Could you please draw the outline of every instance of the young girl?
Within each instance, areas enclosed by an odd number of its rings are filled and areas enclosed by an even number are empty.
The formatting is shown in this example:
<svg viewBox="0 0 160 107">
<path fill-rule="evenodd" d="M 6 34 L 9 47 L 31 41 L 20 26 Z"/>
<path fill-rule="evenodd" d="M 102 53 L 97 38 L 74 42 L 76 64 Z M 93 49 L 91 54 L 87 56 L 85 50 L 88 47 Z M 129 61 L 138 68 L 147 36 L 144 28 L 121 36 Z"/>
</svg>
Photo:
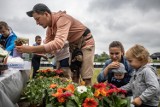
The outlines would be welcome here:
<svg viewBox="0 0 160 107">
<path fill-rule="evenodd" d="M 125 72 L 124 81 L 126 85 L 129 81 L 131 76 L 129 75 L 132 73 L 132 69 L 124 56 L 124 48 L 122 44 L 120 43 L 122 42 L 116 41 L 112 41 L 114 42 L 110 43 L 109 48 L 110 59 L 106 61 L 104 66 L 102 70 L 98 76 L 97 78 L 98 82 L 105 82 L 107 79 L 108 83 L 112 83 L 118 87 L 122 86 L 123 85 L 125 84 L 117 83 L 119 80 L 113 79 L 114 78 L 114 74 L 113 74 L 112 70 L 116 68 L 119 68 L 121 62 L 125 67 L 125 69 L 127 72 L 126 74 Z M 119 85 L 116 85 L 117 84 Z"/>
<path fill-rule="evenodd" d="M 133 94 L 133 99 L 132 104 L 133 104 L 137 107 L 158 107 L 159 100 L 159 96 L 158 93 L 160 89 L 160 88 L 157 77 L 155 73 L 155 72 L 154 68 L 148 65 L 149 59 L 149 53 L 143 46 L 139 45 L 135 45 L 126 52 L 126 57 L 128 60 L 130 64 L 135 70 L 134 74 L 129 83 L 121 88 L 127 90 L 127 91 L 132 90 Z"/>
</svg>

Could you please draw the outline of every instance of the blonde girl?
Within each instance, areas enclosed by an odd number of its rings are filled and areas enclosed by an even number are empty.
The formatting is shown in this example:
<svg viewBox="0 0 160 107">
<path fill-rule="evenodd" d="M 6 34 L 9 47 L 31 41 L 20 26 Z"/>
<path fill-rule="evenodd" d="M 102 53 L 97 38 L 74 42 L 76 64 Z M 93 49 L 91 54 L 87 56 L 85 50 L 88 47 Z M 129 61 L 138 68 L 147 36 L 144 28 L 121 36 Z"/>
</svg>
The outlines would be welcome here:
<svg viewBox="0 0 160 107">
<path fill-rule="evenodd" d="M 160 89 L 160 88 L 156 74 L 154 69 L 152 66 L 148 65 L 149 61 L 149 56 L 150 56 L 148 51 L 142 46 L 137 44 L 132 47 L 126 52 L 126 57 L 130 64 L 135 70 L 133 74 L 133 76 L 128 84 L 120 88 L 127 90 L 127 91 L 131 90 L 133 93 L 133 99 L 132 103 L 133 105 L 134 103 L 135 107 L 158 107 L 159 101 L 159 97 L 158 93 Z"/>
</svg>

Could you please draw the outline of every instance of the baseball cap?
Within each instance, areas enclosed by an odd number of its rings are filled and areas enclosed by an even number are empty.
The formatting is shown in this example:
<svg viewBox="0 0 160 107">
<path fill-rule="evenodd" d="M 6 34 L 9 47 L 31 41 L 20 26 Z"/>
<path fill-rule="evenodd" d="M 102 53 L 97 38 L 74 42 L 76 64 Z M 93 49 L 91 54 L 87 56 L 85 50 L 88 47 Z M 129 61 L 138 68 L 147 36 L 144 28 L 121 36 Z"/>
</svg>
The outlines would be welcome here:
<svg viewBox="0 0 160 107">
<path fill-rule="evenodd" d="M 119 68 L 113 69 L 112 68 L 112 72 L 117 73 L 126 73 L 127 71 L 125 69 L 124 63 L 123 65 L 121 62 Z"/>
<path fill-rule="evenodd" d="M 47 11 L 47 12 L 51 13 L 50 9 L 44 4 L 43 3 L 39 3 L 35 5 L 31 11 L 26 12 L 26 13 L 29 17 L 33 17 L 33 15 L 32 15 L 35 10 L 35 12 L 39 11 L 43 12 Z"/>
</svg>

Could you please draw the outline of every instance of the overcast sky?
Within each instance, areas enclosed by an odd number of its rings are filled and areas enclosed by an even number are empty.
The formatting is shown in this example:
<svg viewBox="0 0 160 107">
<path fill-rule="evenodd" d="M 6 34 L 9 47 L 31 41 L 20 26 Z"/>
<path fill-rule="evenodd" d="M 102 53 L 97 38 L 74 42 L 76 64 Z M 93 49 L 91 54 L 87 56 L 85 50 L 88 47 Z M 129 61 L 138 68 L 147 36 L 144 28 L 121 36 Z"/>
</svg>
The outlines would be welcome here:
<svg viewBox="0 0 160 107">
<path fill-rule="evenodd" d="M 37 35 L 41 35 L 44 40 L 46 28 L 44 30 L 41 26 L 37 26 L 33 18 L 31 18 L 26 15 L 26 11 L 31 10 L 36 3 L 43 3 L 47 5 L 54 13 L 60 10 L 66 10 L 68 14 L 76 18 L 86 25 L 89 29 L 90 28 L 95 39 L 96 45 L 96 51 L 95 53 L 99 54 L 103 52 L 108 53 L 108 45 L 113 41 L 117 40 L 123 43 L 125 50 L 129 49 L 132 46 L 137 43 L 142 45 L 146 47 L 151 54 L 155 52 L 160 52 L 160 0 L 0 0 L 0 20 L 6 21 L 16 34 L 20 37 L 30 38 L 30 45 L 34 44 L 34 37 Z"/>
</svg>

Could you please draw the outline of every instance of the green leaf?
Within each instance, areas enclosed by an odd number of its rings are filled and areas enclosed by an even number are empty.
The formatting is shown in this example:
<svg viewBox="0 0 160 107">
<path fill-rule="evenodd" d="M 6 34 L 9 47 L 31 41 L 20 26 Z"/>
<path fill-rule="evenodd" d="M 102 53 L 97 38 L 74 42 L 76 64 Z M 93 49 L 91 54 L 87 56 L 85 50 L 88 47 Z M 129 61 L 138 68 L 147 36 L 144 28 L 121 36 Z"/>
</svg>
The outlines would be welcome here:
<svg viewBox="0 0 160 107">
<path fill-rule="evenodd" d="M 46 107 L 53 107 L 52 104 L 47 104 Z"/>
<path fill-rule="evenodd" d="M 71 100 L 70 100 L 66 102 L 66 107 L 78 107 L 78 106 L 75 101 Z"/>
<path fill-rule="evenodd" d="M 121 98 L 120 103 L 121 106 L 119 107 L 125 107 L 129 104 L 128 103 L 127 99 L 122 99 Z"/>
<path fill-rule="evenodd" d="M 104 107 L 110 107 L 110 106 L 112 103 L 112 101 L 106 97 L 103 99 L 103 103 Z"/>
<path fill-rule="evenodd" d="M 71 99 L 73 101 L 78 105 L 80 104 L 79 98 L 75 96 L 72 96 Z"/>
</svg>

